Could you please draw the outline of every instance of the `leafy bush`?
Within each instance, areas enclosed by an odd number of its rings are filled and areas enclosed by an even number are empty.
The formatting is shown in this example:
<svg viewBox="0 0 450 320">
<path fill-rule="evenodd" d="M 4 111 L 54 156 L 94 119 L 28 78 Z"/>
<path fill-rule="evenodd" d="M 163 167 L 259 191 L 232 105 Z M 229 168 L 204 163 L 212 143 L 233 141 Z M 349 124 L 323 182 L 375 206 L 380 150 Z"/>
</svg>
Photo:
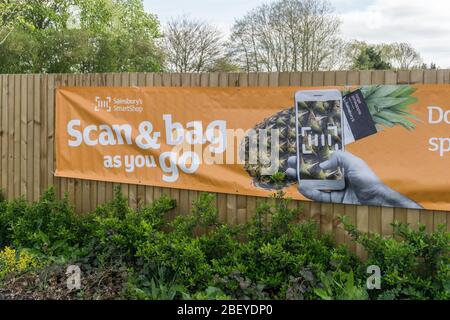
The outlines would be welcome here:
<svg viewBox="0 0 450 320">
<path fill-rule="evenodd" d="M 156 274 L 150 279 L 144 274 L 136 274 L 129 278 L 125 294 L 126 294 L 128 298 L 142 300 L 173 300 L 176 298 L 182 298 L 187 297 L 186 289 L 182 285 L 178 284 L 177 276 L 168 276 L 166 272 L 165 268 L 158 268 Z"/>
<path fill-rule="evenodd" d="M 296 222 L 301 210 L 290 208 L 288 199 L 280 191 L 267 203 L 260 204 L 254 217 L 245 225 L 231 226 L 219 221 L 214 195 L 204 193 L 193 203 L 192 214 L 182 214 L 169 222 L 166 216 L 176 205 L 175 201 L 165 196 L 136 210 L 129 208 L 127 200 L 116 187 L 114 199 L 109 203 L 100 206 L 92 213 L 81 216 L 75 214 L 66 197 L 58 201 L 53 190 L 49 189 L 38 202 L 29 203 L 22 199 L 6 201 L 0 197 L 0 280 L 0 297 L 3 277 L 41 267 L 45 270 L 58 270 L 58 275 L 50 279 L 60 279 L 68 263 L 79 264 L 93 286 L 89 290 L 66 296 L 86 299 L 95 298 L 95 286 L 106 274 L 113 289 L 103 287 L 101 296 L 134 299 L 292 299 L 449 299 L 449 233 L 443 229 L 428 234 L 422 226 L 416 231 L 403 224 L 394 224 L 395 238 L 361 233 L 344 219 L 342 221 L 349 234 L 368 251 L 368 261 L 361 261 L 343 245 L 337 246 L 329 235 L 320 235 L 314 221 Z M 367 278 L 366 270 L 369 265 L 378 265 L 382 272 L 382 290 L 366 290 L 364 286 Z M 53 280 L 48 288 L 55 288 L 61 285 Z M 51 298 L 52 292 L 45 292 L 39 296 Z M 13 286 L 16 281 L 10 281 L 3 286 Z M 19 292 L 29 292 L 27 288 L 21 288 Z M 32 290 L 46 290 L 41 287 Z"/>
<path fill-rule="evenodd" d="M 355 282 L 353 271 L 347 273 L 340 271 L 336 272 L 328 272 L 327 274 L 323 273 L 320 274 L 320 280 L 321 282 L 319 287 L 314 289 L 315 294 L 317 294 L 321 299 L 326 300 L 365 300 L 368 298 L 368 294 L 359 281 Z"/>
<path fill-rule="evenodd" d="M 382 299 L 450 299 L 450 258 L 449 254 L 450 244 L 450 234 L 441 227 L 435 232 L 427 233 L 424 225 L 419 226 L 418 230 L 414 230 L 405 224 L 397 222 L 393 224 L 394 232 L 394 237 L 385 237 L 375 234 L 362 234 L 344 218 L 342 221 L 346 229 L 356 242 L 360 243 L 366 250 L 368 254 L 368 260 L 361 265 L 363 269 L 371 265 L 376 265 L 382 270 L 382 290 L 371 290 L 371 298 Z M 395 239 L 400 237 L 401 241 Z"/>
<path fill-rule="evenodd" d="M 74 214 L 73 209 L 69 203 L 67 196 L 62 200 L 57 200 L 54 190 L 52 187 L 46 191 L 38 202 L 27 203 L 22 197 L 9 203 L 1 202 L 0 207 L 0 237 L 2 245 L 12 245 L 18 248 L 28 248 L 48 256 L 69 256 L 76 253 L 79 248 L 78 236 L 81 232 L 79 223 L 80 219 Z"/>
<path fill-rule="evenodd" d="M 39 263 L 37 259 L 27 251 L 25 250 L 18 251 L 9 247 L 5 247 L 0 253 L 0 281 L 8 274 L 13 273 L 21 273 L 25 271 L 31 270 L 38 267 Z"/>
</svg>

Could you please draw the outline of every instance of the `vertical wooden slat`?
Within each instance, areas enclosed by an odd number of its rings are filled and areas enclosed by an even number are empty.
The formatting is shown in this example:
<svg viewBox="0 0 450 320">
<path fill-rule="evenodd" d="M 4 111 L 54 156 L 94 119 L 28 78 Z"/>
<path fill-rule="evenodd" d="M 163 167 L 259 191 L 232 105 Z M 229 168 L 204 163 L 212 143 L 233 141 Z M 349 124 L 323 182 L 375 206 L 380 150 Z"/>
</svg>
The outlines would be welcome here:
<svg viewBox="0 0 450 320">
<path fill-rule="evenodd" d="M 410 227 L 416 230 L 418 229 L 420 221 L 420 212 L 419 210 L 407 209 L 406 212 L 406 223 L 410 225 Z"/>
<path fill-rule="evenodd" d="M 347 71 L 338 71 L 337 70 L 335 80 L 336 78 L 336 82 L 335 84 L 339 86 L 344 86 L 348 84 L 347 81 Z"/>
<path fill-rule="evenodd" d="M 323 86 L 324 84 L 325 77 L 324 76 L 324 72 L 317 71 L 319 72 L 313 72 L 312 76 L 312 80 L 313 86 Z"/>
<path fill-rule="evenodd" d="M 312 72 L 302 72 L 301 75 L 301 85 L 304 86 L 312 86 L 313 81 L 312 80 Z"/>
<path fill-rule="evenodd" d="M 41 131 L 40 132 L 40 169 L 41 193 L 48 187 L 47 164 L 48 153 L 47 149 L 48 145 L 47 140 L 47 128 L 48 124 L 47 115 L 47 97 L 48 93 L 47 89 L 48 85 L 48 75 L 43 75 L 40 80 L 41 84 L 40 85 L 41 89 L 40 110 L 39 114 L 40 114 Z"/>
<path fill-rule="evenodd" d="M 27 133 L 29 129 L 28 128 L 28 112 L 27 108 L 28 104 L 28 86 L 27 75 L 20 75 L 21 89 L 21 100 L 20 107 L 21 111 L 20 122 L 20 195 L 28 199 L 27 181 L 30 177 L 27 176 L 28 162 L 28 150 L 27 145 L 28 137 Z"/>
<path fill-rule="evenodd" d="M 368 223 L 369 227 L 368 228 L 370 233 L 373 233 L 382 234 L 382 224 L 383 226 L 382 219 L 382 212 L 381 207 L 377 207 L 371 206 L 370 208 L 369 206 L 368 217 Z"/>
<path fill-rule="evenodd" d="M 361 72 L 355 71 L 349 71 L 347 77 L 347 84 L 351 86 L 356 86 L 361 84 L 360 73 Z"/>
<path fill-rule="evenodd" d="M 397 79 L 397 83 L 400 84 L 409 84 L 410 82 L 410 70 L 401 70 L 396 74 L 398 75 Z"/>
<path fill-rule="evenodd" d="M 324 83 L 326 86 L 335 85 L 336 83 L 336 72 L 332 71 L 328 71 L 324 72 Z"/>
<path fill-rule="evenodd" d="M 394 208 L 394 221 L 396 222 L 407 223 L 407 209 L 403 208 Z"/>
<path fill-rule="evenodd" d="M 410 75 L 410 83 L 413 84 L 419 83 L 419 84 L 424 82 L 424 71 L 422 70 L 411 70 Z"/>
<path fill-rule="evenodd" d="M 442 225 L 444 225 L 445 226 L 447 222 L 447 214 L 446 212 L 438 211 L 434 211 L 433 216 L 433 230 L 435 231 Z"/>
<path fill-rule="evenodd" d="M 55 119 L 54 114 L 54 103 L 55 75 L 48 75 L 48 97 L 47 104 L 46 108 L 48 109 L 47 132 L 48 153 L 47 158 L 47 162 L 48 186 L 54 185 L 54 170 L 55 166 L 54 145 L 54 123 Z"/>
<path fill-rule="evenodd" d="M 10 87 L 9 85 L 10 81 L 10 77 L 7 75 L 3 75 L 2 86 L 2 123 L 1 136 L 2 160 L 1 158 L 2 166 L 2 171 L 1 175 L 2 179 L 2 188 L 6 196 L 9 195 L 8 189 L 9 185 L 8 186 L 9 158 L 9 137 L 10 119 L 11 107 L 9 104 Z"/>
<path fill-rule="evenodd" d="M 381 70 L 374 70 L 376 71 L 372 71 L 372 84 L 385 84 L 385 71 Z"/>
<path fill-rule="evenodd" d="M 338 218 L 345 215 L 346 213 L 346 206 L 342 204 L 333 204 L 332 209 L 332 230 L 335 242 L 338 244 L 342 244 L 346 242 L 345 235 L 345 231 L 343 228 L 343 226 L 338 223 Z"/>
<path fill-rule="evenodd" d="M 359 74 L 360 81 L 359 85 L 370 85 L 372 82 L 372 72 L 368 70 L 363 70 L 365 71 L 360 71 Z"/>
<path fill-rule="evenodd" d="M 356 211 L 356 226 L 359 231 L 365 233 L 369 231 L 369 210 L 368 206 L 357 206 Z M 356 254 L 362 259 L 366 258 L 367 257 L 367 253 L 364 249 L 360 244 L 356 244 Z"/>
<path fill-rule="evenodd" d="M 393 231 L 392 226 L 393 221 L 394 223 L 394 209 L 392 208 L 381 208 L 381 234 L 385 236 L 391 236 Z"/>
<path fill-rule="evenodd" d="M 425 70 L 424 73 L 424 83 L 427 84 L 436 84 L 437 82 L 437 70 Z"/>
<path fill-rule="evenodd" d="M 279 73 L 279 82 L 280 86 L 289 86 L 290 84 L 290 73 L 288 72 L 283 72 Z"/>
<path fill-rule="evenodd" d="M 20 155 L 21 149 L 21 142 L 20 138 L 21 128 L 21 104 L 20 106 L 21 99 L 20 92 L 21 84 L 21 75 L 14 75 L 14 136 L 13 140 L 14 148 L 14 160 L 12 176 L 12 180 L 14 184 L 13 189 L 13 194 L 15 198 L 20 197 L 20 183 L 21 169 L 20 171 L 21 159 Z"/>
<path fill-rule="evenodd" d="M 390 85 L 396 85 L 397 83 L 398 76 L 397 71 L 394 71 L 390 70 L 385 72 L 385 84 Z"/>
<path fill-rule="evenodd" d="M 301 79 L 301 73 L 299 72 L 294 72 L 290 73 L 290 80 L 291 86 L 302 86 Z"/>
<path fill-rule="evenodd" d="M 352 205 L 346 205 L 345 208 L 345 215 L 347 218 L 350 224 L 356 226 L 357 220 L 357 207 Z M 348 247 L 352 252 L 356 252 L 356 244 L 350 236 L 346 233 L 345 232 L 344 238 L 345 242 Z"/>
</svg>

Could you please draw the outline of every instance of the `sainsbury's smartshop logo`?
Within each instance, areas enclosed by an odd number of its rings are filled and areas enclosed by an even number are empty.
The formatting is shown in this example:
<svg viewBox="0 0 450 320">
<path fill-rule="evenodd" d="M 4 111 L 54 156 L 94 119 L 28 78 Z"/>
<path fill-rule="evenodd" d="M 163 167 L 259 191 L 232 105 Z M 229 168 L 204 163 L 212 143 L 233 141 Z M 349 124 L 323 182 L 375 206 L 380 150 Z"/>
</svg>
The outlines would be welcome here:
<svg viewBox="0 0 450 320">
<path fill-rule="evenodd" d="M 103 98 L 97 96 L 95 99 L 96 104 L 95 105 L 94 110 L 97 112 L 104 110 L 108 112 L 111 112 L 112 108 L 111 107 L 111 97 L 107 97 Z"/>
<path fill-rule="evenodd" d="M 115 97 L 113 98 L 109 96 L 105 97 L 101 97 L 97 96 L 95 99 L 94 110 L 97 112 L 101 111 L 112 112 L 112 111 L 117 112 L 136 112 L 140 113 L 143 112 L 143 108 L 144 104 L 143 100 L 140 98 L 135 99 Z"/>
</svg>

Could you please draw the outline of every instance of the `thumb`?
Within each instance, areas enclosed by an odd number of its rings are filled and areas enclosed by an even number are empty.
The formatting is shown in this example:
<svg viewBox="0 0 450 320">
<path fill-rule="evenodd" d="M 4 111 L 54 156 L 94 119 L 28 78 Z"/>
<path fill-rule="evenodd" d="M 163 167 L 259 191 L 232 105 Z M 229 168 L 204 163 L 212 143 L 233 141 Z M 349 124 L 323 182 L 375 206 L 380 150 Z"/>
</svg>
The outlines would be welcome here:
<svg viewBox="0 0 450 320">
<path fill-rule="evenodd" d="M 331 156 L 330 159 L 319 164 L 320 168 L 324 170 L 331 170 L 333 171 L 338 169 L 339 163 L 339 157 L 338 152 L 334 152 Z"/>
</svg>

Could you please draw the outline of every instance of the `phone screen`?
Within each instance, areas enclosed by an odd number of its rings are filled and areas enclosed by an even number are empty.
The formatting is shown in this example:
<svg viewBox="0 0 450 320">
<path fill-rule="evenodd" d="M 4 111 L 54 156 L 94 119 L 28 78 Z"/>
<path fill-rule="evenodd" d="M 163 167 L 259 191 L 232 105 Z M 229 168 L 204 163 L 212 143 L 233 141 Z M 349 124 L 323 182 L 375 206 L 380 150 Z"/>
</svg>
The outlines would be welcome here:
<svg viewBox="0 0 450 320">
<path fill-rule="evenodd" d="M 331 154 L 338 150 L 343 150 L 341 107 L 341 100 L 330 100 L 326 101 L 297 101 L 298 128 L 297 128 L 300 165 L 300 180 L 339 180 L 343 178 L 341 170 L 322 170 L 318 164 L 330 159 Z"/>
</svg>

